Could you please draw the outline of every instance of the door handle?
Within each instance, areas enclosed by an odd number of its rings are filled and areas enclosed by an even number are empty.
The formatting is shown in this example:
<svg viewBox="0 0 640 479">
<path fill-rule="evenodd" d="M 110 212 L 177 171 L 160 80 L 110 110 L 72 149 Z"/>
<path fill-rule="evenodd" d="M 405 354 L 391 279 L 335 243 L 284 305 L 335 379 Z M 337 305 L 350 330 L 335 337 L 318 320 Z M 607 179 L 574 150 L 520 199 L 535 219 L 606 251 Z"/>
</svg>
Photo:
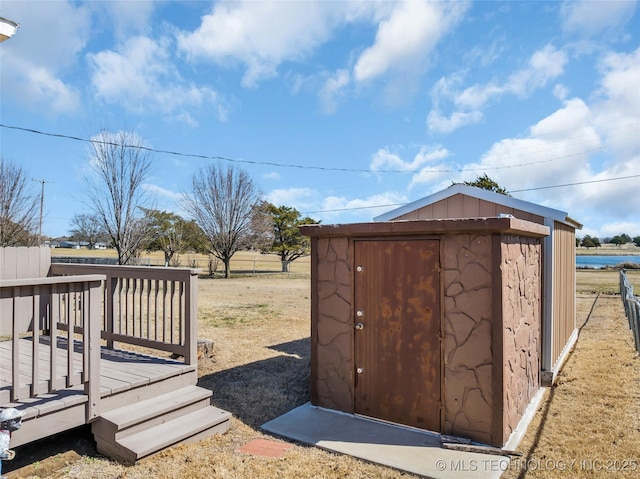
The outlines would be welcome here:
<svg viewBox="0 0 640 479">
<path fill-rule="evenodd" d="M 360 322 L 356 324 L 355 327 L 356 330 L 363 330 L 364 328 L 364 324 L 361 322 Z"/>
</svg>

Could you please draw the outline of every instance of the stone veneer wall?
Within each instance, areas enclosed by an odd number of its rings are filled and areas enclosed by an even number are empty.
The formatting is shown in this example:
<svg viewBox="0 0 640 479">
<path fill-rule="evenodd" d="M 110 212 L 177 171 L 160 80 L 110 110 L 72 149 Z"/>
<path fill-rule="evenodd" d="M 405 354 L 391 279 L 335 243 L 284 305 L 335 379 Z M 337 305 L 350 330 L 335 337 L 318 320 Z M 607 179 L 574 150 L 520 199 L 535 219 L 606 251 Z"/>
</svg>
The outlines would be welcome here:
<svg viewBox="0 0 640 479">
<path fill-rule="evenodd" d="M 541 323 L 541 247 L 540 240 L 518 236 L 504 235 L 502 241 L 502 277 L 503 355 L 504 366 L 503 373 L 503 438 L 505 442 L 519 422 L 529 403 L 540 387 Z"/>
<path fill-rule="evenodd" d="M 444 423 L 442 432 L 470 438 L 479 442 L 501 446 L 505 443 L 539 386 L 541 282 L 540 267 L 541 241 L 533 238 L 485 233 L 471 234 L 444 235 L 442 244 L 444 340 L 443 361 L 444 386 L 443 391 Z M 316 287 L 312 292 L 312 330 L 311 401 L 313 405 L 350 413 L 354 411 L 353 292 L 352 253 L 353 242 L 347 237 L 329 236 L 313 238 L 312 243 Z M 494 331 L 501 331 L 502 337 L 494 337 Z"/>
<path fill-rule="evenodd" d="M 494 411 L 493 390 L 493 379 L 494 357 L 492 348 L 493 314 L 492 302 L 493 280 L 492 236 L 487 234 L 460 234 L 445 238 L 442 262 L 444 290 L 444 412 L 444 432 L 469 438 L 484 443 L 493 443 L 492 430 L 494 415 L 501 412 Z"/>
<path fill-rule="evenodd" d="M 347 412 L 354 412 L 354 363 L 353 345 L 352 292 L 351 252 L 349 239 L 345 237 L 318 238 L 315 244 L 317 291 L 311 293 L 316 294 L 317 318 L 316 331 L 312 331 L 312 373 L 311 396 L 312 404 L 331 409 Z"/>
</svg>

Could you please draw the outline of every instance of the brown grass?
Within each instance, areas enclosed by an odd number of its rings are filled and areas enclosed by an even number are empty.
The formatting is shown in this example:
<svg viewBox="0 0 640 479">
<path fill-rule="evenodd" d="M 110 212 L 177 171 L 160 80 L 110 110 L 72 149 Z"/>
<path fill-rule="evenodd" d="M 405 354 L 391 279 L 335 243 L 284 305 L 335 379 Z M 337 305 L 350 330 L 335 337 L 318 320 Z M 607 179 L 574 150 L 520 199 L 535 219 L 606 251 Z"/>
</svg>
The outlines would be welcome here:
<svg viewBox="0 0 640 479">
<path fill-rule="evenodd" d="M 578 297 L 578 316 L 584 323 L 576 346 L 570 358 L 558 377 L 557 385 L 546 391 L 545 397 L 519 448 L 524 454 L 521 460 L 515 461 L 503 476 L 507 479 L 519 478 L 596 477 L 637 478 L 640 470 L 640 363 L 621 305 L 620 296 L 600 296 L 595 300 L 594 296 Z"/>
<path fill-rule="evenodd" d="M 261 424 L 307 401 L 309 381 L 310 292 L 308 279 L 248 277 L 229 279 L 202 279 L 199 284 L 199 337 L 215 340 L 215 357 L 201 359 L 199 365 L 200 385 L 212 389 L 214 404 L 235 414 L 231 429 L 225 434 L 194 444 L 176 446 L 128 467 L 108 460 L 97 454 L 87 430 L 75 431 L 35 446 L 19 449 L 14 464 L 5 461 L 5 466 L 24 467 L 8 477 L 133 478 L 159 477 L 239 478 L 389 478 L 414 476 L 352 458 L 297 444 L 280 458 L 257 457 L 238 452 L 243 445 L 255 438 L 272 438 L 259 430 Z M 570 460 L 618 460 L 639 458 L 640 430 L 640 362 L 631 345 L 632 339 L 621 311 L 619 296 L 600 296 L 591 315 L 583 328 L 576 348 L 559 379 L 558 385 L 549 391 L 520 447 L 530 467 L 551 459 L 547 466 Z M 617 291 L 617 272 L 588 272 L 578 271 L 578 317 L 583 323 L 589 315 L 595 296 L 592 291 Z M 558 477 L 558 470 L 526 471 L 517 464 L 504 477 Z M 573 473 L 575 477 L 600 477 L 604 474 L 580 470 Z M 636 477 L 617 470 L 605 477 Z M 638 274 L 632 277 L 638 285 Z"/>
</svg>

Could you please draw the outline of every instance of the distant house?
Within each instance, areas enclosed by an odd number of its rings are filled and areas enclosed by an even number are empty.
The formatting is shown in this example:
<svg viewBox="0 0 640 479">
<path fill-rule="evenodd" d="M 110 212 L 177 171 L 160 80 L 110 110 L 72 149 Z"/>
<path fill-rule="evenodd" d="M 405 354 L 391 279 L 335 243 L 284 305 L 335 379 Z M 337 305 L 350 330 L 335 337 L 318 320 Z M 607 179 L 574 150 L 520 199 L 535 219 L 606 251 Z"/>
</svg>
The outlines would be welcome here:
<svg viewBox="0 0 640 479">
<path fill-rule="evenodd" d="M 94 244 L 93 249 L 100 250 L 106 250 L 107 248 L 107 247 L 106 243 L 99 242 Z"/>
<path fill-rule="evenodd" d="M 68 241 L 64 241 L 59 243 L 58 247 L 61 248 L 76 249 L 80 249 L 82 245 L 78 242 Z"/>
<path fill-rule="evenodd" d="M 573 219 L 565 212 L 483 189 L 463 184 L 454 184 L 448 188 L 373 218 L 375 222 L 427 219 L 445 219 L 491 217 L 506 215 L 544 225 L 549 227 L 551 233 L 543 241 L 543 308 L 541 377 L 543 385 L 548 385 L 553 382 L 567 355 L 577 338 L 577 331 L 575 315 L 575 231 L 583 226 Z"/>
</svg>

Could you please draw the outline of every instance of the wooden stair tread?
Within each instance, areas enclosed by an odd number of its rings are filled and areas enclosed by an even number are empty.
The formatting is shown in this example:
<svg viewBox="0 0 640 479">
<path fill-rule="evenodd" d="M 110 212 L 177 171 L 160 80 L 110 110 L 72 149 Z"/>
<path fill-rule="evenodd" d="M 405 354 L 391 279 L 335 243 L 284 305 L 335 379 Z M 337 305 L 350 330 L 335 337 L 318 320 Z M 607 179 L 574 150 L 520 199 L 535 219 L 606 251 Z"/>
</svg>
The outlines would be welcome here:
<svg viewBox="0 0 640 479">
<path fill-rule="evenodd" d="M 138 459 L 175 444 L 231 419 L 231 413 L 212 406 L 206 407 L 141 431 L 117 441 L 120 446 L 133 452 Z"/>
<path fill-rule="evenodd" d="M 136 424 L 142 423 L 153 418 L 181 408 L 187 405 L 207 398 L 212 395 L 212 391 L 193 385 L 195 386 L 187 386 L 146 400 L 140 401 L 134 404 L 124 406 L 102 414 L 100 420 L 109 422 L 119 430 L 125 429 Z"/>
</svg>

